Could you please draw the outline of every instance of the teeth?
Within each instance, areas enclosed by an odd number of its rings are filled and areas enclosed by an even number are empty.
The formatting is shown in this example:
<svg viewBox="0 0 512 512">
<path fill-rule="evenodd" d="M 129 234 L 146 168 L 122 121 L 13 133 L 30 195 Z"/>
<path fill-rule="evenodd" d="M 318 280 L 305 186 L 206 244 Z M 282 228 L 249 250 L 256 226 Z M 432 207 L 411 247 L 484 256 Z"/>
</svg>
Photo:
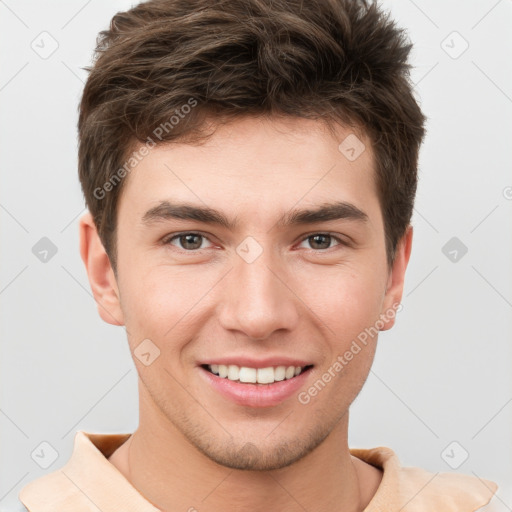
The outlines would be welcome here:
<svg viewBox="0 0 512 512">
<path fill-rule="evenodd" d="M 303 369 L 302 367 L 288 366 L 284 366 L 260 368 L 240 367 L 236 365 L 215 365 L 207 365 L 211 372 L 222 378 L 227 378 L 233 381 L 238 381 L 244 383 L 249 383 L 270 384 L 276 382 L 290 379 L 300 374 Z"/>
<path fill-rule="evenodd" d="M 257 371 L 255 368 L 241 367 L 239 371 L 239 378 L 240 382 L 252 383 L 256 383 L 257 381 Z"/>
<path fill-rule="evenodd" d="M 266 368 L 261 368 L 257 370 L 257 382 L 262 384 L 273 383 L 274 381 L 274 370 L 271 366 Z"/>
<path fill-rule="evenodd" d="M 274 373 L 274 380 L 277 381 L 281 381 L 285 379 L 286 369 L 286 367 L 282 366 L 278 366 L 280 367 L 275 368 Z"/>
<path fill-rule="evenodd" d="M 227 378 L 230 380 L 236 381 L 239 380 L 240 369 L 238 366 L 234 365 L 229 365 L 228 367 L 228 371 Z"/>
<path fill-rule="evenodd" d="M 286 368 L 285 375 L 285 379 L 289 379 L 295 376 L 295 368 L 294 366 L 290 366 Z"/>
</svg>

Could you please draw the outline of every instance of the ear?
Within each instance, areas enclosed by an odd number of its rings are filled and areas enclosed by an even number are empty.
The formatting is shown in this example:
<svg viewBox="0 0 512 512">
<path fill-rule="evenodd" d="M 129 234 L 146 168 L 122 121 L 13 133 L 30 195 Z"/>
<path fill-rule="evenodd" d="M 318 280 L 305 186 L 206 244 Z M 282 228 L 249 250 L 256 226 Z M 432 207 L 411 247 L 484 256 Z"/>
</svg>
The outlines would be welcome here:
<svg viewBox="0 0 512 512">
<path fill-rule="evenodd" d="M 96 301 L 99 314 L 102 319 L 106 322 L 113 325 L 124 325 L 124 320 L 119 297 L 119 292 L 115 276 L 107 254 L 99 237 L 92 215 L 88 211 L 80 220 L 79 226 L 80 236 L 80 251 L 81 257 L 85 265 L 93 295 Z"/>
<path fill-rule="evenodd" d="M 411 252 L 413 235 L 413 228 L 410 224 L 405 233 L 399 242 L 398 242 L 394 261 L 390 271 L 385 293 L 383 304 L 383 308 L 381 312 L 380 319 L 384 326 L 378 330 L 384 331 L 391 329 L 394 324 L 397 311 L 400 311 L 402 306 L 400 304 L 402 298 L 405 274 L 406 269 L 408 264 Z"/>
</svg>

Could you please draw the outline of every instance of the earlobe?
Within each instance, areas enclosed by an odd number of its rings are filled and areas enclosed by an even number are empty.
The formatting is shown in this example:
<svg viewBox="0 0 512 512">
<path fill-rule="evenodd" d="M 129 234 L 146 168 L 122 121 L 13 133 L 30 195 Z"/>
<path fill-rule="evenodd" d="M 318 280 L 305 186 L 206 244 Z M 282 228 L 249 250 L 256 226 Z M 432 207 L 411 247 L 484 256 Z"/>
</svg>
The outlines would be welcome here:
<svg viewBox="0 0 512 512">
<path fill-rule="evenodd" d="M 410 257 L 412 247 L 413 231 L 412 225 L 409 225 L 404 235 L 397 245 L 395 257 L 392 268 L 389 274 L 383 305 L 380 317 L 381 323 L 384 325 L 380 328 L 381 332 L 392 328 L 394 324 L 397 311 L 401 310 L 400 303 L 402 299 L 405 275 L 406 270 Z"/>
<path fill-rule="evenodd" d="M 86 268 L 92 292 L 95 299 L 100 317 L 106 322 L 113 325 L 124 325 L 124 319 L 120 303 L 118 286 L 107 254 L 100 239 L 91 214 L 88 212 L 81 217 L 79 225 L 80 237 L 80 254 Z"/>
</svg>

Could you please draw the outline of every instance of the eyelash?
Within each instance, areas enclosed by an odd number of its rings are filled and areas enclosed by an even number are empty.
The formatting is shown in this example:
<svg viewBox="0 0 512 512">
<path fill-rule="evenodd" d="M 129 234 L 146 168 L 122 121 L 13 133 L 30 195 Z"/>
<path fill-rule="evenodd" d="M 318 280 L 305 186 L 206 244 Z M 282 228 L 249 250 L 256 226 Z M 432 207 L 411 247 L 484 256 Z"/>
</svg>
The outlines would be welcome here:
<svg viewBox="0 0 512 512">
<path fill-rule="evenodd" d="M 182 233 L 173 234 L 166 237 L 162 240 L 162 244 L 167 245 L 172 245 L 169 243 L 175 239 L 178 239 L 186 235 L 196 235 L 201 237 L 211 242 L 207 236 L 199 232 L 180 232 Z M 338 245 L 345 246 L 349 246 L 348 242 L 347 242 L 331 233 L 327 232 L 314 232 L 303 237 L 300 241 L 300 243 L 316 235 L 327 236 L 334 240 L 338 242 Z M 177 250 L 183 253 L 190 253 L 199 252 L 204 249 L 192 249 L 188 250 L 184 249 L 174 246 Z M 311 251 L 323 253 L 334 247 L 330 247 L 326 249 L 310 249 Z"/>
</svg>

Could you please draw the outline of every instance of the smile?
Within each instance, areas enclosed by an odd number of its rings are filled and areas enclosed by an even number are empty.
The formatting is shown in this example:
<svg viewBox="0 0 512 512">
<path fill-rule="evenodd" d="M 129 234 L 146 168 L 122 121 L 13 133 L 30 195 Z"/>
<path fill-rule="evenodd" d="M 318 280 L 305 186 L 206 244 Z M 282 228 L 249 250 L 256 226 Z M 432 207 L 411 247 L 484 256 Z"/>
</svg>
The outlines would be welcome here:
<svg viewBox="0 0 512 512">
<path fill-rule="evenodd" d="M 213 365 L 203 365 L 203 367 L 215 375 L 235 382 L 251 384 L 271 384 L 285 380 L 289 380 L 299 375 L 311 366 L 300 367 L 302 366 L 271 366 L 263 368 L 256 368 L 244 366 L 232 365 L 211 364 Z"/>
<path fill-rule="evenodd" d="M 233 364 L 234 360 L 228 361 L 213 361 L 199 365 L 199 375 L 209 387 L 228 401 L 240 406 L 261 408 L 276 406 L 296 395 L 306 384 L 310 379 L 314 366 L 303 361 L 293 361 L 286 358 L 272 358 L 275 360 L 257 361 L 246 358 L 238 364 Z"/>
</svg>

